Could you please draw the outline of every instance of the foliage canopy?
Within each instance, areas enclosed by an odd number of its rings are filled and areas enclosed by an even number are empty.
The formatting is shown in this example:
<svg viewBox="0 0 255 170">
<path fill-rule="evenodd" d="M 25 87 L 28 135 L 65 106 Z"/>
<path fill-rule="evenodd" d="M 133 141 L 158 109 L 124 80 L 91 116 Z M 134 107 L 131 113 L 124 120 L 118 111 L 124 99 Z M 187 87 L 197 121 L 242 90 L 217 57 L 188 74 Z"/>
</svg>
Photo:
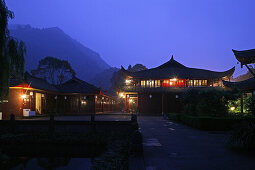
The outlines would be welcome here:
<svg viewBox="0 0 255 170">
<path fill-rule="evenodd" d="M 1 65 L 0 70 L 0 101 L 8 98 L 9 90 L 9 84 L 11 75 L 15 75 L 15 77 L 17 77 L 22 78 L 24 73 L 24 65 L 25 61 L 24 57 L 26 53 L 25 45 L 22 41 L 18 41 L 13 38 L 9 35 L 8 24 L 8 20 L 13 18 L 14 16 L 13 12 L 12 12 L 8 9 L 6 5 L 5 0 L 0 0 L 0 61 Z"/>
<path fill-rule="evenodd" d="M 48 81 L 49 83 L 54 84 L 61 84 L 66 81 L 72 78 L 76 74 L 75 72 L 68 61 L 64 60 L 61 60 L 57 58 L 48 56 L 41 60 L 39 62 L 37 69 L 31 71 L 32 75 L 42 78 Z"/>
</svg>

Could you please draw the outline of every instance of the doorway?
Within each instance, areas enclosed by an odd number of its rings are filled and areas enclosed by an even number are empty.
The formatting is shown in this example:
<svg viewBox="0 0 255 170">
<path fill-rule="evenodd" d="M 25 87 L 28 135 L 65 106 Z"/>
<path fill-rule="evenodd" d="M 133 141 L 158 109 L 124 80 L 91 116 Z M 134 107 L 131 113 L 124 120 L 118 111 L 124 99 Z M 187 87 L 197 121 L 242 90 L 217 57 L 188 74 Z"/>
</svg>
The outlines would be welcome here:
<svg viewBox="0 0 255 170">
<path fill-rule="evenodd" d="M 36 93 L 36 111 L 38 114 L 42 114 L 42 110 L 41 105 L 42 102 L 41 101 L 42 96 L 41 93 Z"/>
</svg>

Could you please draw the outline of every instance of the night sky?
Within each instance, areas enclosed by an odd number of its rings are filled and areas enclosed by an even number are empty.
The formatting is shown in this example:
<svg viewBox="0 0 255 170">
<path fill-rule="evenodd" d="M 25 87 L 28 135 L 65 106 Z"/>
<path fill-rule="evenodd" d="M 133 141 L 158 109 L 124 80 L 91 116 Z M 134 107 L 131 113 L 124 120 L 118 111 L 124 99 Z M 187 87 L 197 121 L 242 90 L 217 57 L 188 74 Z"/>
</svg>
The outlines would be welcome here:
<svg viewBox="0 0 255 170">
<path fill-rule="evenodd" d="M 240 64 L 237 65 L 237 61 L 232 53 L 232 49 L 242 50 L 255 48 L 255 0 L 6 0 L 8 6 L 15 14 L 15 19 L 10 22 L 12 24 L 29 24 L 34 27 L 41 28 L 57 26 L 63 30 L 72 37 L 88 47 L 99 53 L 104 60 L 111 66 L 119 67 L 123 64 L 126 68 L 129 64 L 141 63 L 150 68 L 155 67 L 165 62 L 170 59 L 171 55 L 174 55 L 175 59 L 185 65 L 191 67 L 209 69 L 217 71 L 223 71 L 229 69 L 234 66 L 237 66 L 237 74 L 241 73 Z M 242 68 L 242 72 L 247 72 L 246 68 Z"/>
</svg>

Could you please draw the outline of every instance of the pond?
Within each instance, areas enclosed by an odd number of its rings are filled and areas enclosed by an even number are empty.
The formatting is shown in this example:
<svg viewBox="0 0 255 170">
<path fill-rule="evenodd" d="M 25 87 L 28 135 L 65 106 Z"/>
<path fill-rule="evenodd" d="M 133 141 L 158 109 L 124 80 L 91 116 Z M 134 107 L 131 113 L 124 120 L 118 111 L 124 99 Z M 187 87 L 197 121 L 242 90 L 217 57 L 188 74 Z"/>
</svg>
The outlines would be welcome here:
<svg viewBox="0 0 255 170">
<path fill-rule="evenodd" d="M 11 169 L 14 170 L 19 170 L 23 169 L 28 170 L 37 170 L 52 169 L 63 170 L 67 169 L 84 170 L 89 170 L 91 167 L 91 158 L 75 158 L 57 157 L 53 157 L 49 158 L 45 157 L 36 157 L 38 158 L 32 157 L 33 158 L 25 157 L 18 157 L 13 159 L 14 160 L 13 163 L 14 164 Z"/>
</svg>

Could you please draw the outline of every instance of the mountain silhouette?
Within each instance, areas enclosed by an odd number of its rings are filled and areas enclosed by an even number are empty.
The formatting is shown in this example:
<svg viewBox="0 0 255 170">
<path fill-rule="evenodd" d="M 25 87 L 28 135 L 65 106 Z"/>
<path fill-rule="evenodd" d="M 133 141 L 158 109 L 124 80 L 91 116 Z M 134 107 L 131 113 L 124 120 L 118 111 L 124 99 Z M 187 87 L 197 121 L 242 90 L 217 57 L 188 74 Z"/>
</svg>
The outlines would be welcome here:
<svg viewBox="0 0 255 170">
<path fill-rule="evenodd" d="M 51 56 L 62 59 L 68 60 L 71 65 L 77 74 L 77 77 L 87 81 L 92 79 L 96 75 L 106 69 L 109 69 L 110 67 L 100 56 L 98 53 L 86 47 L 65 33 L 61 29 L 57 27 L 38 29 L 39 28 L 34 28 L 29 25 L 9 25 L 10 35 L 18 40 L 22 40 L 26 45 L 27 51 L 27 55 L 25 59 L 25 70 L 30 71 L 36 68 L 39 60 L 47 56 Z"/>
</svg>

